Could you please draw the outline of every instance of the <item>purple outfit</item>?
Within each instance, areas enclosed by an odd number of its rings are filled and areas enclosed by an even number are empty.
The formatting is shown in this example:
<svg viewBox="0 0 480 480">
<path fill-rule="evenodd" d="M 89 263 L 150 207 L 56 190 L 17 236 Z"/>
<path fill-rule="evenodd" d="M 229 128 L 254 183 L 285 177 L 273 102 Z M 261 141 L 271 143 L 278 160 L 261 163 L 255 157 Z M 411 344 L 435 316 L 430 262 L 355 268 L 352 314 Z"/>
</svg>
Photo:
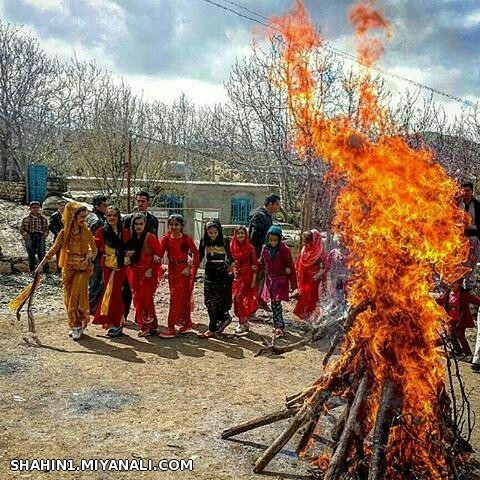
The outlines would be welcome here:
<svg viewBox="0 0 480 480">
<path fill-rule="evenodd" d="M 290 249 L 284 244 L 280 242 L 280 247 L 273 259 L 264 245 L 261 253 L 261 264 L 265 266 L 265 280 L 262 293 L 262 299 L 266 302 L 274 302 L 289 301 L 289 283 L 293 291 L 297 286 L 297 281 L 294 264 Z M 286 268 L 290 268 L 291 272 L 290 275 L 285 272 Z"/>
</svg>

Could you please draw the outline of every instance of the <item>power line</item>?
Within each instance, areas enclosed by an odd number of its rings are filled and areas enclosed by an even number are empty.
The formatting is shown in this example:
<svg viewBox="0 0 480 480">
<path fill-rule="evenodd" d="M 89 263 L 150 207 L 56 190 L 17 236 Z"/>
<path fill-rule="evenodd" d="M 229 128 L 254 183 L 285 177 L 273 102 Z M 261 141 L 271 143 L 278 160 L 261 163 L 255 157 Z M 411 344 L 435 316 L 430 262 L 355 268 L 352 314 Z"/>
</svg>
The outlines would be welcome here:
<svg viewBox="0 0 480 480">
<path fill-rule="evenodd" d="M 251 17 L 243 14 L 235 10 L 224 5 L 220 4 L 215 1 L 211 0 L 201 0 L 203 1 L 217 7 L 230 12 L 238 16 L 255 22 L 263 25 L 267 27 L 270 27 L 270 25 L 261 21 Z M 249 10 L 245 8 L 247 7 L 242 7 L 246 10 Z"/>
<path fill-rule="evenodd" d="M 473 106 L 472 102 L 455 95 L 443 91 L 434 87 L 421 83 L 399 74 L 391 72 L 375 65 L 367 65 L 355 56 L 338 48 L 333 46 L 330 42 L 324 41 L 323 47 L 329 51 L 344 58 L 355 62 L 367 68 L 374 70 L 382 75 L 389 76 L 408 83 L 422 89 L 425 89 L 437 94 L 458 102 L 470 107 Z M 241 5 L 240 3 L 230 0 L 222 0 L 231 5 L 246 11 L 262 19 L 260 20 L 241 13 L 231 8 L 212 0 L 201 0 L 203 1 L 241 17 L 275 30 L 281 33 L 281 29 L 275 26 L 275 22 L 271 22 L 268 17 L 251 9 Z"/>
</svg>

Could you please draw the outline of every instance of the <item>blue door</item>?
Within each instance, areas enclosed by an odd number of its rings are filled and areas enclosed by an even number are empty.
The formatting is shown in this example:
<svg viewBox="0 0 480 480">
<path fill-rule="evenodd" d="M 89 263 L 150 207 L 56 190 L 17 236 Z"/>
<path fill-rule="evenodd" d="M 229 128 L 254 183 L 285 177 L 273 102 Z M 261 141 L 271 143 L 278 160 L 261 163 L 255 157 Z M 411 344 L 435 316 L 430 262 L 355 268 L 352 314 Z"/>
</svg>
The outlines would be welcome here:
<svg viewBox="0 0 480 480">
<path fill-rule="evenodd" d="M 41 203 L 45 200 L 46 195 L 47 191 L 47 167 L 43 165 L 35 165 L 33 164 L 28 166 L 28 195 L 29 201 L 37 201 Z"/>
</svg>

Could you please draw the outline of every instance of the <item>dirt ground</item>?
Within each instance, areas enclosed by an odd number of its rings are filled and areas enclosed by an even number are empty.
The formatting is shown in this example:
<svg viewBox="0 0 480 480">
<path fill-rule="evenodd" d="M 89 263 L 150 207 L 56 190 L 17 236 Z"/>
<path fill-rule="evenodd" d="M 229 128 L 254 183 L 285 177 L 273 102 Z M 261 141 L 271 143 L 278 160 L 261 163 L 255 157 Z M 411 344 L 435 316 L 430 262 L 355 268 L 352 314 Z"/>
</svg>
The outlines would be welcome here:
<svg viewBox="0 0 480 480">
<path fill-rule="evenodd" d="M 26 331 L 25 322 L 11 325 L 12 315 L 6 311 L 7 298 L 29 281 L 28 275 L 12 275 L 1 278 L 0 295 L 0 478 L 61 479 L 164 479 L 191 478 L 208 480 L 217 479 L 251 479 L 253 463 L 261 452 L 281 432 L 282 424 L 261 428 L 229 441 L 220 440 L 221 431 L 241 421 L 282 408 L 285 395 L 297 392 L 317 378 L 321 369 L 322 349 L 306 347 L 279 357 L 254 357 L 261 343 L 260 334 L 270 334 L 271 326 L 256 322 L 248 337 L 239 338 L 227 334 L 222 339 L 204 340 L 192 334 L 167 341 L 157 338 L 139 339 L 134 325 L 129 323 L 126 337 L 113 340 L 106 338 L 100 327 L 89 326 L 85 339 L 76 344 L 68 337 L 58 278 L 54 276 L 44 282 L 36 299 L 37 311 L 35 316 L 42 347 L 28 346 L 22 338 Z M 194 472 L 161 472 L 56 473 L 49 475 L 38 472 L 13 473 L 8 470 L 12 458 L 87 458 L 193 459 Z M 295 444 L 293 440 L 266 470 L 269 478 L 290 479 L 307 478 L 308 468 L 294 455 Z M 462 365 L 474 410 L 480 414 L 480 389 L 476 388 L 480 377 L 472 374 L 466 365 Z M 165 325 L 168 300 L 166 282 L 163 281 L 157 295 L 157 305 L 160 322 Z M 202 284 L 197 284 L 196 329 L 206 330 L 206 314 L 201 297 Z M 301 331 L 291 326 L 286 341 L 290 342 L 300 337 Z M 475 447 L 480 450 L 480 435 L 478 427 L 473 440 Z"/>
</svg>

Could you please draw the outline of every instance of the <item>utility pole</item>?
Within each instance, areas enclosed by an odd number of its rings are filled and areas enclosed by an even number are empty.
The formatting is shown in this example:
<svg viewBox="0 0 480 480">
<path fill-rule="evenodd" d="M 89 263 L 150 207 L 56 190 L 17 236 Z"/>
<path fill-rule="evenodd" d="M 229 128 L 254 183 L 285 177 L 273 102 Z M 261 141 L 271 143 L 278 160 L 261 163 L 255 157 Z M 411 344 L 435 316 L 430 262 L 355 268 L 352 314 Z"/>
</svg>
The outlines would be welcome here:
<svg viewBox="0 0 480 480">
<path fill-rule="evenodd" d="M 127 213 L 130 213 L 131 205 L 131 183 L 132 163 L 132 144 L 131 137 L 130 133 L 128 133 L 127 142 Z"/>
</svg>

